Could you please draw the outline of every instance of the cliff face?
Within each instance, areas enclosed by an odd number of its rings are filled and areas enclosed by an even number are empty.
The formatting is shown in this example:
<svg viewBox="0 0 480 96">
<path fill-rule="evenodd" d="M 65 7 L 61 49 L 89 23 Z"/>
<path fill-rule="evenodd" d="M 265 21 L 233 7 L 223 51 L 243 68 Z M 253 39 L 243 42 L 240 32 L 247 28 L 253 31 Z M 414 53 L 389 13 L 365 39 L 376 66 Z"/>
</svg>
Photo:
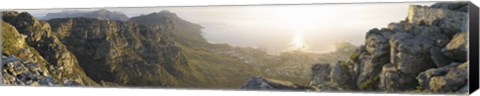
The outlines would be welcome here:
<svg viewBox="0 0 480 96">
<path fill-rule="evenodd" d="M 9 85 L 56 85 L 60 83 L 55 81 L 50 74 L 47 68 L 48 62 L 44 60 L 38 52 L 28 45 L 25 41 L 26 36 L 19 33 L 16 28 L 11 25 L 7 23 L 2 23 L 2 53 L 1 65 L 0 68 L 2 69 L 1 75 L 2 79 L 0 80 L 2 84 Z"/>
<path fill-rule="evenodd" d="M 27 13 L 7 12 L 3 12 L 2 15 L 3 23 L 10 24 L 17 29 L 19 33 L 25 35 L 25 40 L 27 45 L 31 46 L 31 50 L 35 49 L 48 63 L 46 66 L 51 73 L 55 78 L 59 79 L 61 78 L 60 82 L 64 85 L 88 85 L 92 86 L 97 84 L 89 79 L 79 66 L 75 56 L 63 45 L 55 35 L 51 32 L 49 24 L 45 22 L 37 20 L 36 18 Z"/>
<path fill-rule="evenodd" d="M 133 17 L 128 21 L 131 22 L 146 25 L 162 27 L 164 28 L 166 32 L 171 32 L 172 36 L 175 40 L 177 42 L 188 47 L 207 47 L 210 45 L 209 44 L 205 38 L 203 38 L 201 30 L 203 27 L 197 24 L 192 23 L 184 20 L 180 18 L 174 13 L 165 10 L 163 11 L 135 17 Z"/>
<path fill-rule="evenodd" d="M 53 19 L 48 21 L 52 26 L 53 31 L 59 35 L 60 41 L 64 43 L 79 59 L 80 66 L 86 70 L 87 75 L 97 82 L 113 82 L 121 85 L 134 86 L 172 86 L 179 85 L 182 79 L 187 78 L 183 75 L 189 70 L 189 66 L 181 52 L 182 50 L 178 48 L 171 38 L 166 36 L 163 28 L 145 26 L 132 23 L 93 19 L 81 18 L 73 18 L 71 19 Z"/>
<path fill-rule="evenodd" d="M 465 65 L 468 64 L 466 51 L 468 48 L 466 38 L 466 22 L 467 18 L 465 9 L 462 9 L 468 5 L 461 3 L 438 3 L 429 7 L 425 6 L 410 5 L 409 13 L 406 21 L 389 24 L 387 28 L 377 29 L 373 29 L 367 32 L 365 46 L 360 48 L 355 52 L 347 65 L 354 67 L 350 71 L 345 69 L 345 73 L 352 72 L 348 75 L 353 75 L 353 79 L 357 82 L 355 87 L 362 91 L 386 91 L 390 92 L 407 91 L 437 92 L 441 93 L 448 92 L 466 92 L 460 88 L 469 86 L 466 84 L 467 78 Z M 312 79 L 315 84 L 327 83 L 325 80 Z M 313 69 L 314 74 L 325 74 L 325 72 L 318 72 Z M 339 79 L 330 78 L 331 81 L 338 81 Z"/>
<path fill-rule="evenodd" d="M 93 11 L 90 12 L 76 11 L 64 11 L 57 13 L 49 13 L 44 17 L 40 19 L 43 19 L 48 20 L 58 18 L 73 18 L 80 17 L 89 18 L 93 18 L 102 20 L 106 20 L 123 21 L 128 21 L 129 18 L 124 14 L 119 12 L 111 12 L 107 10 L 103 9 L 99 10 Z"/>
<path fill-rule="evenodd" d="M 468 66 L 467 55 L 468 45 L 466 27 L 468 5 L 463 2 L 458 3 L 443 2 L 428 6 L 423 6 L 411 5 L 408 11 L 408 15 L 406 21 L 402 21 L 389 24 L 387 28 L 375 28 L 368 31 L 365 40 L 365 45 L 360 46 L 350 57 L 350 59 L 346 62 L 339 61 L 338 63 L 332 65 L 328 64 L 316 64 L 312 66 L 311 71 L 312 73 L 310 86 L 317 91 L 365 91 L 376 92 L 380 91 L 391 92 L 411 92 L 444 93 L 466 93 L 468 88 Z M 270 89 L 259 85 L 255 86 L 244 87 L 244 89 L 253 89 L 257 88 Z M 244 85 L 252 85 L 265 82 L 254 82 L 251 80 Z"/>
</svg>

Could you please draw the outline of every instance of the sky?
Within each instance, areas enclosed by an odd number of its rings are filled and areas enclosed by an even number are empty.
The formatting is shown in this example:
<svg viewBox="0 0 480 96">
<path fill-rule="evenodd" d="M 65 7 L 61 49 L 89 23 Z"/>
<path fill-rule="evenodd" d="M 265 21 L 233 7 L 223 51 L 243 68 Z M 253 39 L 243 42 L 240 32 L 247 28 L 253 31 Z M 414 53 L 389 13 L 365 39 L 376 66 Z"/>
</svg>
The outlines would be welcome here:
<svg viewBox="0 0 480 96">
<path fill-rule="evenodd" d="M 412 4 L 417 5 L 430 5 L 434 3 L 368 3 L 364 4 L 325 4 L 303 5 L 275 5 L 253 6 L 224 6 L 202 7 L 158 7 L 136 8 L 105 8 L 108 10 L 121 12 L 130 17 L 157 12 L 165 9 L 177 14 L 181 18 L 194 23 L 199 24 L 204 27 L 203 32 L 204 37 L 211 43 L 226 43 L 233 46 L 262 48 L 266 49 L 273 53 L 292 50 L 300 50 L 308 52 L 327 52 L 334 51 L 334 44 L 338 42 L 349 42 L 355 45 L 360 45 L 364 44 L 365 35 L 370 29 L 386 27 L 390 22 L 399 22 L 407 17 L 408 6 Z M 67 9 L 51 9 L 47 10 L 19 10 L 28 12 L 37 17 L 41 17 L 52 12 L 59 12 Z M 99 9 L 81 9 L 81 11 L 91 11 Z M 68 9 L 71 10 L 80 10 L 78 9 Z"/>
</svg>

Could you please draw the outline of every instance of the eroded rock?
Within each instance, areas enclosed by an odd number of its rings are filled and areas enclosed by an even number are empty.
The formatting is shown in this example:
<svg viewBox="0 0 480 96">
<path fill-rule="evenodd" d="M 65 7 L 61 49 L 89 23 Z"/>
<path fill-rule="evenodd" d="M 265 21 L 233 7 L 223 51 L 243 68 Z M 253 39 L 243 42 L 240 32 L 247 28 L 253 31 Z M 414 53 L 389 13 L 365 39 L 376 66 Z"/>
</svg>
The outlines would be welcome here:
<svg viewBox="0 0 480 96">
<path fill-rule="evenodd" d="M 458 91 L 467 84 L 468 76 L 468 62 L 467 62 L 460 64 L 456 63 L 450 64 L 450 65 L 438 68 L 430 69 L 426 71 L 421 73 L 417 76 L 417 81 L 418 79 L 421 88 L 425 90 L 430 90 L 428 91 L 443 93 L 450 92 L 454 92 Z"/>
<path fill-rule="evenodd" d="M 335 83 L 341 88 L 345 90 L 349 90 L 358 89 L 355 83 L 355 81 L 352 74 L 351 74 L 353 70 L 352 68 L 353 66 L 346 62 L 338 61 L 334 66 L 332 72 L 330 74 L 331 79 L 330 82 Z"/>
<path fill-rule="evenodd" d="M 417 74 L 427 69 L 435 67 L 430 57 L 429 52 L 430 48 L 434 45 L 434 41 L 428 39 L 428 37 L 421 35 L 414 35 L 410 33 L 402 32 L 397 32 L 399 33 L 395 33 L 390 41 L 391 49 L 391 59 L 390 63 L 398 65 L 398 68 L 401 72 L 409 74 Z"/>
<path fill-rule="evenodd" d="M 441 50 L 443 53 L 444 54 L 451 59 L 455 60 L 459 62 L 465 62 L 467 59 L 467 52 L 468 48 L 467 36 L 466 38 L 467 33 L 465 32 L 459 32 L 461 33 L 457 33 L 447 45 Z"/>
<path fill-rule="evenodd" d="M 44 73 L 46 69 L 42 69 L 40 65 L 36 63 L 32 63 L 31 61 L 27 61 L 19 59 L 13 56 L 8 56 L 2 55 L 2 60 L 1 64 L 3 69 L 2 70 L 3 81 L 2 84 L 9 85 L 20 85 L 25 86 L 23 85 L 32 86 L 54 86 L 59 84 L 59 82 L 54 81 L 52 77 L 49 75 L 44 75 Z"/>
<path fill-rule="evenodd" d="M 415 77 L 415 75 L 410 74 L 406 74 L 401 72 L 397 69 L 396 65 L 392 64 L 388 64 L 383 66 L 381 75 L 380 76 L 380 85 L 383 90 L 388 91 L 394 92 L 401 91 L 411 90 L 415 89 L 418 83 Z"/>
<path fill-rule="evenodd" d="M 292 83 L 287 81 L 283 81 L 271 79 L 269 79 L 258 77 L 251 77 L 241 88 L 241 89 L 254 90 L 299 90 L 297 91 L 311 89 L 310 87 L 303 86 Z"/>
<path fill-rule="evenodd" d="M 329 82 L 331 79 L 330 72 L 331 74 L 331 69 L 330 64 L 314 64 L 312 67 L 311 71 L 312 73 L 312 78 L 311 85 L 317 85 L 323 83 Z"/>
<path fill-rule="evenodd" d="M 438 26 L 445 32 L 443 33 L 448 35 L 446 36 L 451 36 L 459 32 L 465 32 L 466 30 L 467 17 L 467 13 L 465 12 L 451 10 L 440 8 L 433 8 L 424 6 L 414 5 L 410 5 L 409 10 L 408 16 L 407 18 L 409 23 L 416 24 L 434 25 L 439 24 L 436 26 Z"/>
</svg>

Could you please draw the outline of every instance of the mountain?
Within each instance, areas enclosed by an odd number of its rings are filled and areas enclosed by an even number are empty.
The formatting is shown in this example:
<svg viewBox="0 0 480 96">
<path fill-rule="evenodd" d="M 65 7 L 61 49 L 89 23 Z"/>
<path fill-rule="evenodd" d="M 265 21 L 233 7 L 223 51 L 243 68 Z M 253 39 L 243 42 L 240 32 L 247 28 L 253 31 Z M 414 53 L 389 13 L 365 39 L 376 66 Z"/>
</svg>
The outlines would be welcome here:
<svg viewBox="0 0 480 96">
<path fill-rule="evenodd" d="M 177 16 L 176 14 L 166 10 L 161 11 L 153 13 L 147 15 L 143 15 L 135 17 L 132 17 L 128 22 L 132 22 L 145 25 L 156 26 L 166 27 L 171 29 L 172 30 L 167 30 L 173 33 L 174 38 L 177 42 L 188 47 L 205 47 L 209 46 L 209 44 L 206 39 L 202 36 L 202 32 L 201 30 L 203 27 L 197 24 L 192 23 L 184 20 Z"/>
<path fill-rule="evenodd" d="M 56 13 L 49 13 L 45 16 L 40 19 L 47 20 L 48 20 L 56 18 L 70 18 L 79 17 L 90 18 L 94 18 L 102 20 L 109 20 L 122 21 L 126 21 L 130 18 L 124 14 L 119 12 L 112 12 L 105 9 L 99 9 L 101 10 L 91 11 L 80 11 L 76 10 L 70 11 L 64 11 Z"/>
<path fill-rule="evenodd" d="M 45 58 L 45 62 L 35 62 L 52 69 L 43 70 L 56 79 L 55 84 L 61 86 L 63 82 L 72 82 L 68 85 L 102 86 L 161 87 L 188 88 L 227 88 L 236 89 L 243 85 L 250 77 L 261 76 L 284 80 L 290 80 L 303 85 L 307 85 L 309 78 L 309 67 L 315 62 L 333 62 L 339 60 L 346 60 L 355 47 L 348 43 L 340 43 L 337 52 L 322 54 L 299 52 L 285 52 L 280 55 L 272 55 L 261 49 L 242 47 L 234 47 L 227 44 L 209 44 L 201 34 L 201 26 L 187 21 L 168 11 L 162 11 L 146 15 L 134 17 L 127 22 L 94 18 L 75 17 L 69 18 L 57 18 L 51 19 L 46 22 L 39 20 L 27 13 L 21 13 L 11 12 L 3 14 L 4 23 L 8 32 L 15 33 L 18 28 L 19 34 L 7 42 L 18 42 L 25 38 L 26 46 L 22 45 L 22 49 L 32 49 L 30 53 L 21 53 L 38 58 Z M 11 54 L 22 51 L 10 46 L 19 46 L 14 43 L 7 43 L 4 47 L 6 58 L 18 58 L 18 61 L 31 61 L 21 55 Z M 13 24 L 12 28 L 7 26 Z M 39 51 L 39 55 L 34 54 Z M 79 74 L 78 76 L 69 76 Z"/>
<path fill-rule="evenodd" d="M 160 28 L 145 26 L 133 23 L 85 18 L 64 18 L 62 19 L 52 19 L 47 21 L 52 25 L 52 30 L 57 34 L 60 39 L 79 59 L 80 66 L 86 70 L 87 75 L 97 82 L 111 82 L 128 86 L 187 86 L 181 81 L 186 80 L 195 79 L 194 77 L 184 75 L 192 71 L 189 64 L 182 53 L 182 49 L 176 46 L 176 45 L 172 38 L 167 36 L 165 30 Z"/>
<path fill-rule="evenodd" d="M 14 56 L 24 60 L 39 64 L 45 74 L 49 74 L 55 78 L 57 82 L 61 85 L 92 86 L 98 85 L 87 76 L 86 76 L 82 68 L 79 67 L 77 59 L 56 36 L 51 30 L 50 25 L 46 22 L 37 20 L 37 19 L 28 13 L 8 12 L 2 12 L 2 20 L 5 22 L 2 22 L 3 27 L 2 35 L 4 38 L 2 42 L 2 53 L 10 56 Z M 16 45 L 15 42 L 19 42 Z"/>
<path fill-rule="evenodd" d="M 191 88 L 210 88 L 233 89 L 319 91 L 352 91 L 417 92 L 428 92 L 443 93 L 452 92 L 465 93 L 468 88 L 468 77 L 467 73 L 469 61 L 466 57 L 468 46 L 466 38 L 466 5 L 462 3 L 438 3 L 431 6 L 424 6 L 410 5 L 409 12 L 406 20 L 391 23 L 385 28 L 373 28 L 366 33 L 364 45 L 356 46 L 346 42 L 335 43 L 336 51 L 328 53 L 311 53 L 300 51 L 288 51 L 273 55 L 262 49 L 231 46 L 227 44 L 209 44 L 202 35 L 201 26 L 182 19 L 172 12 L 164 11 L 133 17 L 127 21 L 82 17 L 56 18 L 45 21 L 39 20 L 28 13 L 8 12 L 2 12 L 2 64 L 1 69 L 3 84 L 11 85 L 52 86 L 102 86 Z"/>
</svg>

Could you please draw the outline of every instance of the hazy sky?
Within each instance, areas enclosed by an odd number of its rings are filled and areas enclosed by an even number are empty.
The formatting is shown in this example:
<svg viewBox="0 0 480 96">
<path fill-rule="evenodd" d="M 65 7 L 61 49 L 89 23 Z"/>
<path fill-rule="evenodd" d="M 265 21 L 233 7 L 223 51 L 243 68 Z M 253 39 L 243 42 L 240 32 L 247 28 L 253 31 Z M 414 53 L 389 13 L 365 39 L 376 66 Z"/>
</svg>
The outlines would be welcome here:
<svg viewBox="0 0 480 96">
<path fill-rule="evenodd" d="M 407 15 L 409 5 L 413 3 L 372 3 L 370 4 L 330 4 L 308 5 L 286 5 L 276 6 L 272 5 L 266 6 L 226 6 L 204 7 L 179 7 L 139 8 L 108 8 L 108 10 L 116 11 L 124 13 L 130 17 L 137 16 L 141 14 L 148 14 L 154 12 L 158 12 L 162 10 L 168 10 L 175 13 L 180 17 L 188 21 L 199 24 L 203 26 L 204 37 L 211 43 L 227 43 L 234 46 L 244 46 L 265 48 L 273 52 L 297 49 L 314 52 L 320 52 L 331 51 L 333 48 L 332 44 L 339 42 L 350 42 L 356 45 L 363 45 L 366 32 L 371 29 L 385 27 L 391 22 L 398 22 L 405 19 Z M 27 10 L 39 18 L 49 12 L 59 12 L 63 9 L 57 9 L 53 10 Z M 416 5 L 430 5 L 433 3 L 414 3 Z M 82 9 L 85 10 L 98 10 L 96 9 Z"/>
</svg>

